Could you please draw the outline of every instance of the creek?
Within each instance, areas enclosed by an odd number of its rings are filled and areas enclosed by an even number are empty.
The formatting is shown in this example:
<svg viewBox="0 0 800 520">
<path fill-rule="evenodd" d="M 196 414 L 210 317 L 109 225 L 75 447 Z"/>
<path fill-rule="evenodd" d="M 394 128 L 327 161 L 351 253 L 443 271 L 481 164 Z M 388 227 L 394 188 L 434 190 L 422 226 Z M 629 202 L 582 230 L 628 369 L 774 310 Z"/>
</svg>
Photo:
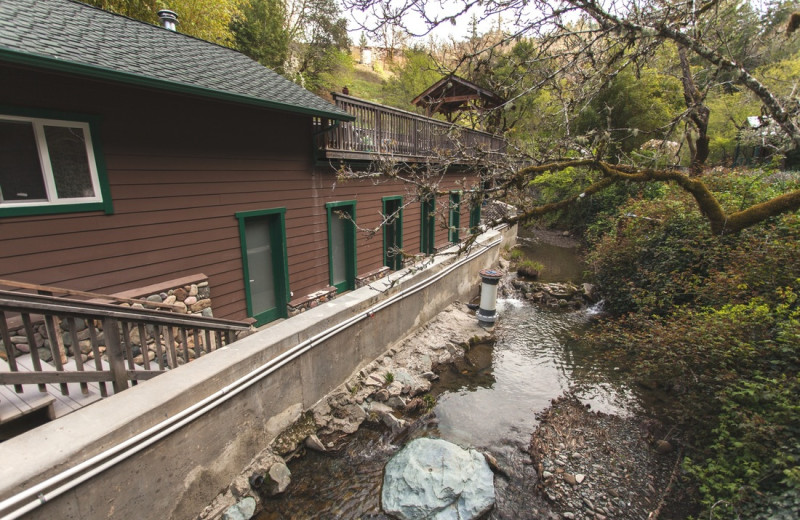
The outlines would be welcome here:
<svg viewBox="0 0 800 520">
<path fill-rule="evenodd" d="M 437 403 L 431 412 L 415 422 L 413 427 L 396 438 L 387 430 L 365 425 L 348 439 L 340 450 L 330 453 L 311 452 L 289 463 L 293 482 L 283 495 L 265 500 L 265 510 L 256 518 L 263 520 L 318 518 L 323 519 L 388 519 L 380 510 L 380 493 L 385 463 L 409 440 L 424 436 L 440 438 L 492 454 L 506 475 L 495 477 L 497 504 L 488 517 L 494 519 L 547 518 L 548 505 L 532 491 L 537 478 L 527 450 L 537 423 L 536 414 L 547 408 L 552 400 L 570 390 L 590 408 L 620 415 L 632 413 L 637 406 L 633 394 L 615 380 L 597 376 L 599 371 L 606 375 L 614 370 L 582 364 L 581 343 L 569 339 L 572 333 L 587 327 L 595 308 L 576 310 L 548 309 L 514 299 L 500 299 L 498 303 L 499 318 L 496 328 L 497 341 L 492 345 L 477 345 L 468 352 L 468 370 L 446 370 L 430 391 Z M 553 234 L 541 234 L 523 230 L 519 241 L 526 256 L 545 265 L 542 275 L 546 281 L 578 281 L 582 270 L 576 245 Z"/>
</svg>

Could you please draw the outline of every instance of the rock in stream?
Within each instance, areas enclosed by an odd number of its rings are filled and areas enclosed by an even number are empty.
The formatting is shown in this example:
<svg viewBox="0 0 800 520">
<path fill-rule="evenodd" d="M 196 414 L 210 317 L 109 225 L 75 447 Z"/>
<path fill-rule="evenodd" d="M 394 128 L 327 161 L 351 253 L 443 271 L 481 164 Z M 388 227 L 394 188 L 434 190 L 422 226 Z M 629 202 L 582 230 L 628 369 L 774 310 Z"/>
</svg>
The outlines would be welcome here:
<svg viewBox="0 0 800 520">
<path fill-rule="evenodd" d="M 475 450 L 465 450 L 455 444 L 439 439 L 419 438 L 406 445 L 386 466 L 382 494 L 382 503 L 384 511 L 403 520 L 469 520 L 478 518 L 489 510 L 495 503 L 494 476 L 484 456 Z"/>
</svg>

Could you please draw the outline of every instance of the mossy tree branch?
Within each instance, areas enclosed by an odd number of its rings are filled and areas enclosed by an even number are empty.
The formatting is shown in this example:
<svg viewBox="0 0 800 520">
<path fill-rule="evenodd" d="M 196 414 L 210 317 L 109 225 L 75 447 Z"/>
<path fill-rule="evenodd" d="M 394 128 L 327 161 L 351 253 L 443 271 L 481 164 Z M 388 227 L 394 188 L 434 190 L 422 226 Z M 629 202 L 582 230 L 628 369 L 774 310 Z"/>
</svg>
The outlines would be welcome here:
<svg viewBox="0 0 800 520">
<path fill-rule="evenodd" d="M 699 209 L 709 222 L 712 232 L 718 235 L 735 233 L 773 217 L 800 209 L 800 190 L 795 190 L 736 212 L 726 213 L 718 199 L 703 181 L 678 170 L 637 168 L 617 165 L 594 159 L 559 161 L 522 168 L 511 178 L 504 183 L 518 187 L 540 174 L 549 171 L 558 171 L 573 167 L 586 167 L 602 173 L 601 179 L 589 185 L 582 193 L 565 198 L 559 201 L 525 209 L 517 216 L 504 218 L 497 221 L 511 224 L 537 217 L 566 208 L 587 196 L 600 192 L 618 182 L 673 182 L 693 197 Z"/>
</svg>

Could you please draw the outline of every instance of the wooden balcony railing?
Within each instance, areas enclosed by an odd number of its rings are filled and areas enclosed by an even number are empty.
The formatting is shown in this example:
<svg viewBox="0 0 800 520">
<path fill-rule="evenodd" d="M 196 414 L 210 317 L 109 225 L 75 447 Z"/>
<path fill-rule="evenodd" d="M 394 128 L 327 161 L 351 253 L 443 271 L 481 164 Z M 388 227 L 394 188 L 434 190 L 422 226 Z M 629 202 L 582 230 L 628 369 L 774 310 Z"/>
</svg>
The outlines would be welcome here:
<svg viewBox="0 0 800 520">
<path fill-rule="evenodd" d="M 357 120 L 333 126 L 327 119 L 314 118 L 317 146 L 323 158 L 328 159 L 370 160 L 380 155 L 391 156 L 399 160 L 414 162 L 430 160 L 451 160 L 457 162 L 478 154 L 504 153 L 507 142 L 501 137 L 451 124 L 398 109 L 339 94 L 333 94 L 336 106 L 355 116 Z"/>
<path fill-rule="evenodd" d="M 101 395 L 107 397 L 106 383 L 111 383 L 115 393 L 126 389 L 129 382 L 150 379 L 168 369 L 210 352 L 235 341 L 236 332 L 249 330 L 249 323 L 68 299 L 45 295 L 0 291 L 0 334 L 6 361 L 0 360 L 0 385 L 13 385 L 16 393 L 24 393 L 24 385 L 37 385 L 40 392 L 47 392 L 47 386 L 59 385 L 61 394 L 68 395 L 70 384 L 79 384 L 81 393 L 88 394 L 88 383 L 98 384 Z M 15 329 L 27 339 L 27 354 L 15 351 L 10 331 Z M 52 357 L 52 365 L 43 362 L 39 346 L 43 344 L 48 358 Z"/>
</svg>

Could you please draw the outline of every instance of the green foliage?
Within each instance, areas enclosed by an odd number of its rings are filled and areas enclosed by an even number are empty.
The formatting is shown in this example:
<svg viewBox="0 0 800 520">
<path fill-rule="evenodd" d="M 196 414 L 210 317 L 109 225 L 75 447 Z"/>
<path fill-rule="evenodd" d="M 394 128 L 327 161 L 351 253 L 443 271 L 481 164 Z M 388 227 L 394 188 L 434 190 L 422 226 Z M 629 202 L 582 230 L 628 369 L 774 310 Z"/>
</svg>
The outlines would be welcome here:
<svg viewBox="0 0 800 520">
<path fill-rule="evenodd" d="M 346 19 L 342 17 L 339 7 L 335 0 L 309 0 L 304 2 L 283 4 L 288 10 L 284 26 L 288 39 L 288 56 L 285 61 L 282 74 L 291 80 L 312 91 L 323 93 L 339 82 L 332 80 L 343 65 L 352 66 L 352 61 L 349 56 L 349 41 Z"/>
<path fill-rule="evenodd" d="M 171 0 L 167 2 L 160 0 L 81 0 L 87 3 L 103 9 L 157 25 L 161 24 L 156 13 L 162 9 L 169 9 L 177 13 L 179 22 L 177 28 L 179 32 L 212 42 L 230 46 L 233 42 L 233 35 L 230 28 L 231 21 L 241 13 L 241 8 L 248 0 Z"/>
<path fill-rule="evenodd" d="M 510 259 L 513 261 L 521 261 L 524 257 L 525 256 L 524 252 L 520 249 L 513 249 L 510 254 Z"/>
<path fill-rule="evenodd" d="M 421 46 L 415 46 L 405 50 L 402 65 L 395 68 L 393 77 L 387 82 L 382 90 L 382 103 L 406 110 L 416 111 L 417 107 L 410 103 L 415 97 L 441 78 L 444 74 L 430 53 Z"/>
<path fill-rule="evenodd" d="M 521 261 L 518 265 L 518 272 L 531 273 L 540 273 L 544 268 L 544 264 L 533 260 L 528 259 Z"/>
<path fill-rule="evenodd" d="M 733 514 L 737 506 L 760 495 L 780 495 L 788 488 L 800 491 L 800 407 L 797 397 L 800 393 L 800 383 L 796 377 L 789 378 L 783 374 L 773 377 L 757 377 L 730 385 L 721 394 L 722 408 L 718 424 L 712 432 L 716 437 L 708 448 L 708 455 L 697 461 L 688 458 L 684 466 L 698 481 L 707 507 L 720 500 L 725 502 L 716 512 L 723 518 Z"/>
<path fill-rule="evenodd" d="M 696 481 L 703 504 L 714 518 L 730 518 L 779 496 L 793 512 L 793 498 L 800 489 L 800 338 L 800 280 L 797 269 L 800 252 L 800 216 L 792 214 L 769 220 L 733 236 L 714 237 L 688 197 L 679 189 L 667 188 L 660 197 L 632 199 L 599 226 L 608 232 L 594 234 L 589 260 L 595 277 L 614 316 L 588 334 L 595 355 L 626 371 L 632 380 L 646 383 L 668 393 L 664 414 L 687 431 L 685 469 Z M 729 208 L 760 201 L 794 185 L 796 181 L 783 175 L 751 172 L 714 173 L 707 181 Z"/>
<path fill-rule="evenodd" d="M 394 374 L 391 372 L 386 372 L 384 376 L 384 379 L 387 384 L 391 384 L 395 379 Z"/>
<path fill-rule="evenodd" d="M 319 71 L 314 81 L 310 83 L 307 87 L 320 92 L 328 92 L 337 91 L 347 83 L 342 83 L 342 79 L 352 75 L 354 70 L 354 63 L 348 51 L 333 47 L 328 49 L 327 54 L 324 59 L 325 63 L 324 69 Z"/>
<path fill-rule="evenodd" d="M 616 215 L 619 207 L 633 197 L 649 199 L 660 196 L 666 188 L 662 183 L 618 183 L 605 190 L 590 197 L 582 198 L 576 203 L 563 210 L 542 217 L 541 221 L 549 227 L 567 228 L 580 231 L 588 229 L 596 235 L 610 230 L 609 215 Z M 568 197 L 577 196 L 582 192 L 583 187 L 597 180 L 595 173 L 583 168 L 570 168 L 554 172 L 545 172 L 530 182 L 528 188 L 538 205 L 562 200 Z"/>
<path fill-rule="evenodd" d="M 246 55 L 281 74 L 285 62 L 288 58 L 289 42 L 289 36 L 285 28 L 286 20 L 286 13 L 284 4 L 282 0 L 251 0 L 243 6 L 242 15 L 234 19 L 231 25 L 237 49 Z"/>
<path fill-rule="evenodd" d="M 628 68 L 616 75 L 602 91 L 579 115 L 575 128 L 580 133 L 608 131 L 613 139 L 611 154 L 627 154 L 636 149 L 650 139 L 664 139 L 668 137 L 664 124 L 683 110 L 682 87 L 677 78 L 644 67 L 638 74 Z"/>
</svg>

